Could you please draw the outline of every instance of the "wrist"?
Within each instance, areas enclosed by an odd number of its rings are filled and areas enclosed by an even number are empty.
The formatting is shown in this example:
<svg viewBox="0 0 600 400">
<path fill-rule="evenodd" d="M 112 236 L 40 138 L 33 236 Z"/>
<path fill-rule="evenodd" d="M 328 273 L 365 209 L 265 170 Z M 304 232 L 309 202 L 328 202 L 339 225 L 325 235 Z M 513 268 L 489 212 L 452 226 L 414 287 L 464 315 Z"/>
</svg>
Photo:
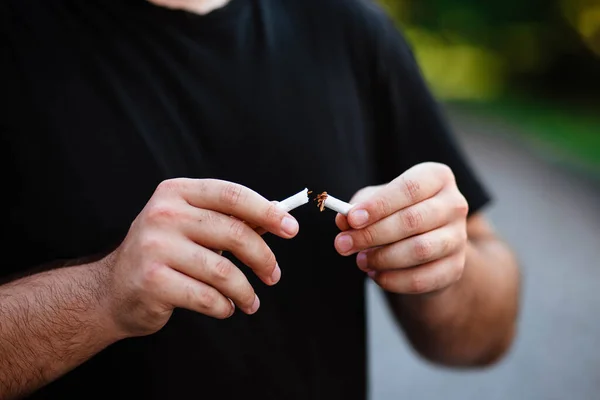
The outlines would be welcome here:
<svg viewBox="0 0 600 400">
<path fill-rule="evenodd" d="M 119 314 L 120 306 L 114 282 L 113 268 L 115 256 L 111 253 L 99 261 L 94 263 L 89 266 L 96 278 L 97 291 L 98 295 L 98 308 L 96 313 L 98 322 L 102 329 L 107 340 L 111 343 L 124 339 L 130 336 L 121 326 L 119 322 Z"/>
</svg>

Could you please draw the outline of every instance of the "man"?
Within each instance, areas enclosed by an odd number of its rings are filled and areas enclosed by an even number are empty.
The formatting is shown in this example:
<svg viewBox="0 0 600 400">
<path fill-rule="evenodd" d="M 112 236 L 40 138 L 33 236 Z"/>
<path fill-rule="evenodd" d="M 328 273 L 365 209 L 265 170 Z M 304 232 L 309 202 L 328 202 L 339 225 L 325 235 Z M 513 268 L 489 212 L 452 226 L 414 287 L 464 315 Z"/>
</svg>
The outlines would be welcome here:
<svg viewBox="0 0 600 400">
<path fill-rule="evenodd" d="M 456 146 L 417 69 L 407 44 L 382 12 L 368 0 L 154 0 L 154 4 L 141 0 L 15 0 L 2 2 L 2 43 L 8 54 L 3 65 L 2 165 L 4 190 L 3 255 L 0 295 L 0 397 L 145 399 L 363 399 L 366 392 L 364 283 L 371 278 L 387 293 L 389 303 L 412 344 L 425 358 L 449 366 L 482 366 L 495 362 L 505 353 L 514 335 L 519 273 L 511 252 L 496 236 L 481 213 L 489 198 Z M 347 218 L 307 206 L 286 214 L 273 203 L 306 187 L 331 194 L 356 204 Z"/>
</svg>

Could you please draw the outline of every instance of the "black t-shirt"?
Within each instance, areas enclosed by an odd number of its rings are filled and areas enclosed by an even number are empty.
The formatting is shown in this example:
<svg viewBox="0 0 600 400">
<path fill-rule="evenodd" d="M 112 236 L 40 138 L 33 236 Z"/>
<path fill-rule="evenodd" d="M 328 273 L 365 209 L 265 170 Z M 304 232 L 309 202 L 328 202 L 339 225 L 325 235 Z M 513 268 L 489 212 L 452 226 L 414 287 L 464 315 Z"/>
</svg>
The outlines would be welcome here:
<svg viewBox="0 0 600 400">
<path fill-rule="evenodd" d="M 406 42 L 385 14 L 368 0 L 236 0 L 205 17 L 159 7 L 140 0 L 4 0 L 1 6 L 2 75 L 0 137 L 3 215 L 1 276 L 23 273 L 39 265 L 106 252 L 118 245 L 159 182 L 172 177 L 217 178 L 241 183 L 276 201 L 307 187 L 348 200 L 359 187 L 387 182 L 421 161 L 439 161 L 451 166 L 473 213 L 489 200 L 454 142 L 447 125 L 423 82 Z M 296 239 L 288 241 L 266 236 L 284 272 L 281 283 L 267 288 L 242 266 L 261 299 L 261 310 L 252 317 L 239 312 L 227 321 L 216 320 L 184 310 L 177 310 L 165 328 L 151 336 L 120 341 L 34 395 L 34 399 L 98 398 L 109 399 L 364 399 L 366 390 L 365 277 L 352 258 L 343 258 L 334 251 L 335 214 L 309 205 L 294 211 L 302 229 Z"/>
</svg>

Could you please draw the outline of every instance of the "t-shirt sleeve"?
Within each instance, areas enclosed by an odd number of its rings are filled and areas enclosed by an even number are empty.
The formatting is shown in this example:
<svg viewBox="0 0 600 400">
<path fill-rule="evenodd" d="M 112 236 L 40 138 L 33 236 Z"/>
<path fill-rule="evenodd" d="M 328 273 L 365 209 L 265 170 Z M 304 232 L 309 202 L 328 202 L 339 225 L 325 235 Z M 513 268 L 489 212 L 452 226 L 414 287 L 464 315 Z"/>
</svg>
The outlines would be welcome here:
<svg viewBox="0 0 600 400">
<path fill-rule="evenodd" d="M 410 47 L 403 36 L 390 19 L 382 11 L 372 28 L 376 33 L 372 38 L 374 44 L 370 50 L 375 52 L 371 80 L 374 94 L 375 136 L 374 157 L 377 162 L 376 174 L 381 183 L 392 180 L 411 167 L 422 162 L 438 162 L 448 165 L 453 171 L 456 177 L 458 187 L 468 201 L 471 215 L 483 208 L 491 199 L 456 139 L 448 122 L 440 106 L 435 100 L 426 84 Z"/>
</svg>

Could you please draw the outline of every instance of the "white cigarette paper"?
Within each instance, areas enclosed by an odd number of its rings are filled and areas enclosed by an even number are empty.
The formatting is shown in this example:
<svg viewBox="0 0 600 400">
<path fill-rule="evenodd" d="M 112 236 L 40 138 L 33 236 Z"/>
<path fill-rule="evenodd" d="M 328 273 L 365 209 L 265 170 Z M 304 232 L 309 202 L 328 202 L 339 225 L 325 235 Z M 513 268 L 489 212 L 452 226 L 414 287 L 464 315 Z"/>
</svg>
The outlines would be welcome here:
<svg viewBox="0 0 600 400">
<path fill-rule="evenodd" d="M 286 212 L 289 212 L 309 202 L 309 191 L 306 187 L 305 189 L 298 193 L 278 203 L 277 206 Z"/>
<path fill-rule="evenodd" d="M 353 205 L 340 200 L 328 194 L 324 201 L 323 206 L 327 208 L 337 212 L 345 216 L 347 216 L 349 212 L 353 207 Z"/>
</svg>

